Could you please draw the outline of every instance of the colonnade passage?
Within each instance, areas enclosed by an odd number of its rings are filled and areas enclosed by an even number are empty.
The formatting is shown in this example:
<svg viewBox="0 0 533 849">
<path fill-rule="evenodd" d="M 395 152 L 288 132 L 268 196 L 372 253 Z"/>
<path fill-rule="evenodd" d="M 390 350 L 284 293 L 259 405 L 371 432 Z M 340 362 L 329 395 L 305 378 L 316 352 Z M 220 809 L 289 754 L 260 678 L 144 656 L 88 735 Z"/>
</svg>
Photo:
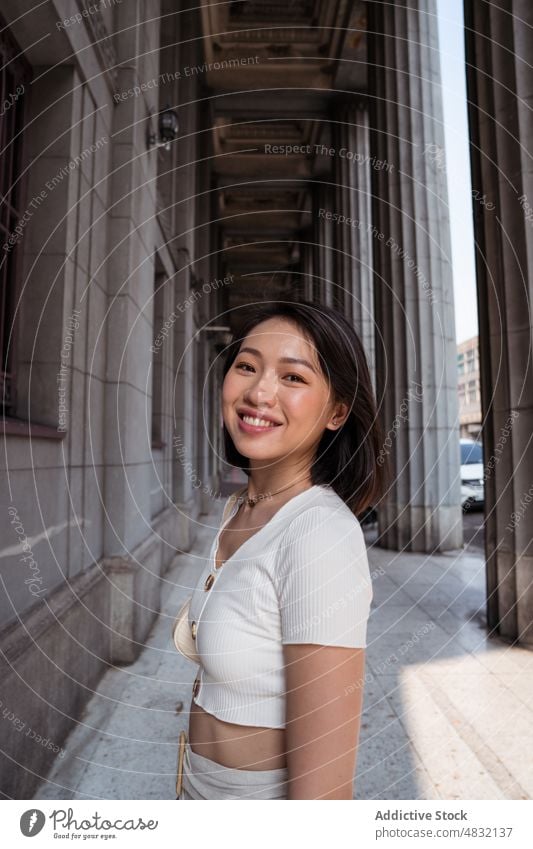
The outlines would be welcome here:
<svg viewBox="0 0 533 849">
<path fill-rule="evenodd" d="M 221 46 L 217 33 L 225 32 L 218 59 L 254 48 L 258 61 L 227 76 L 212 72 L 207 80 L 215 117 L 216 149 L 224 153 L 241 151 L 238 160 L 215 158 L 212 171 L 219 196 L 221 263 L 237 280 L 221 301 L 229 309 L 263 295 L 302 296 L 338 306 L 354 321 L 369 355 L 385 432 L 389 437 L 392 484 L 379 510 L 379 544 L 390 549 L 431 553 L 457 550 L 462 546 L 456 346 L 446 162 L 436 7 L 434 0 L 389 3 L 322 4 L 301 3 L 282 9 L 281 4 L 245 4 L 228 13 L 212 10 L 203 23 L 207 52 Z M 487 471 L 487 607 L 490 629 L 503 637 L 531 645 L 533 613 L 530 521 L 517 521 L 533 477 L 531 356 L 531 170 L 527 147 L 531 125 L 531 70 L 526 56 L 532 10 L 525 0 L 505 9 L 492 4 L 490 16 L 475 2 L 465 2 L 473 197 L 490 198 L 498 212 L 488 216 L 487 205 L 474 202 L 482 373 L 484 457 L 497 459 Z M 343 37 L 336 26 L 342 19 L 346 28 Z M 313 20 L 313 30 L 305 30 L 304 20 Z"/>
</svg>

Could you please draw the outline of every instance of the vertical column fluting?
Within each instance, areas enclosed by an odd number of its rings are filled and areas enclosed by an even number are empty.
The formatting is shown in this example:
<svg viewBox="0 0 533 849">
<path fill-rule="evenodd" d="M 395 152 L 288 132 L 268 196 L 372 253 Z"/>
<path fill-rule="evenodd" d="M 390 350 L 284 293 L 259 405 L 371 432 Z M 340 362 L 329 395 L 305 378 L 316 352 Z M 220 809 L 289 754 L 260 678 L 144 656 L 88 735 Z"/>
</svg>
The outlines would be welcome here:
<svg viewBox="0 0 533 849">
<path fill-rule="evenodd" d="M 333 237 L 332 222 L 330 217 L 335 201 L 331 184 L 320 184 L 315 187 L 314 200 L 314 219 L 315 227 L 314 250 L 313 254 L 316 286 L 317 291 L 316 300 L 328 306 L 333 306 L 333 280 L 335 272 L 333 254 Z"/>
<path fill-rule="evenodd" d="M 388 457 L 392 475 L 389 491 L 379 510 L 380 542 L 383 547 L 427 552 L 459 548 L 462 544 L 462 521 L 460 503 L 459 450 L 456 351 L 447 188 L 441 160 L 426 154 L 435 147 L 445 149 L 435 0 L 399 0 L 393 4 L 369 3 L 369 54 L 370 140 L 372 159 L 383 167 L 371 167 L 373 224 L 371 230 L 374 264 L 374 287 L 376 326 L 376 381 L 385 435 L 383 458 Z"/>
<path fill-rule="evenodd" d="M 528 0 L 482 4 L 465 0 L 466 51 L 478 297 L 485 476 L 485 539 L 487 563 L 487 617 L 489 627 L 505 638 L 533 647 L 533 541 L 531 533 L 533 510 L 533 382 L 532 351 L 533 244 L 533 171 L 530 147 L 533 136 L 533 73 L 530 60 L 533 8 Z"/>
<path fill-rule="evenodd" d="M 371 163 L 368 112 L 366 106 L 359 104 L 348 112 L 347 135 L 347 155 L 350 166 L 349 170 L 350 192 L 350 214 L 353 224 L 350 230 L 355 277 L 355 285 L 352 309 L 354 325 L 359 333 L 366 352 L 372 376 L 375 381 L 375 332 L 373 282 L 371 188 Z"/>
</svg>

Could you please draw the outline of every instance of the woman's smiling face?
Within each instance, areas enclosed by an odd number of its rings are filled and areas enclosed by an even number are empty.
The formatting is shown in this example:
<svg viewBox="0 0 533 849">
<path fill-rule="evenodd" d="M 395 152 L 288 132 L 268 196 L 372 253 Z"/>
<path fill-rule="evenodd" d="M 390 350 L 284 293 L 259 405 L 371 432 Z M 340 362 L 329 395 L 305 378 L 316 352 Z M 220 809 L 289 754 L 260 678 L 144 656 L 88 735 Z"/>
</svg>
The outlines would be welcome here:
<svg viewBox="0 0 533 849">
<path fill-rule="evenodd" d="M 335 405 L 329 385 L 320 367 L 318 354 L 312 342 L 307 340 L 298 325 L 284 318 L 271 318 L 260 323 L 243 339 L 238 353 L 225 377 L 222 389 L 222 409 L 224 422 L 238 452 L 251 460 L 273 462 L 286 457 L 297 464 L 303 459 L 313 461 L 319 441 L 326 427 L 336 431 L 342 422 L 331 423 L 336 413 L 339 420 L 346 405 Z"/>
</svg>

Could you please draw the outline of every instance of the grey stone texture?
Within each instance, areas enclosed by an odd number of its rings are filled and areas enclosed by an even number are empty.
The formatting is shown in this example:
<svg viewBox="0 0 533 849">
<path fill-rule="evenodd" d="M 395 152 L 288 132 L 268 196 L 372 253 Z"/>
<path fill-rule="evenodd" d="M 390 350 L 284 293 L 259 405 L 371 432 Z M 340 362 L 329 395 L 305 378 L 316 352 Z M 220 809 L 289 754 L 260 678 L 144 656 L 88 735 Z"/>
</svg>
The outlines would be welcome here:
<svg viewBox="0 0 533 849">
<path fill-rule="evenodd" d="M 532 322 L 533 268 L 533 171 L 528 151 L 533 135 L 531 104 L 533 94 L 530 35 L 533 22 L 533 7 L 525 0 L 512 0 L 506 5 L 495 3 L 483 14 L 475 2 L 465 2 L 467 77 L 472 144 L 471 151 L 478 294 L 480 317 L 480 361 L 485 461 L 491 470 L 484 485 L 487 510 L 486 544 L 488 611 L 489 623 L 504 636 L 533 647 L 533 541 L 531 533 L 530 503 L 533 498 L 533 409 Z"/>
<path fill-rule="evenodd" d="M 463 545 L 460 500 L 457 382 L 450 237 L 445 174 L 427 154 L 427 145 L 435 145 L 444 152 L 444 140 L 435 0 L 404 3 L 369 4 L 369 30 L 377 34 L 369 43 L 371 153 L 390 169 L 372 169 L 372 209 L 376 338 L 376 379 L 382 419 L 386 430 L 385 453 L 391 462 L 392 482 L 380 515 L 381 544 L 390 548 L 415 551 L 441 551 L 457 549 Z"/>
</svg>

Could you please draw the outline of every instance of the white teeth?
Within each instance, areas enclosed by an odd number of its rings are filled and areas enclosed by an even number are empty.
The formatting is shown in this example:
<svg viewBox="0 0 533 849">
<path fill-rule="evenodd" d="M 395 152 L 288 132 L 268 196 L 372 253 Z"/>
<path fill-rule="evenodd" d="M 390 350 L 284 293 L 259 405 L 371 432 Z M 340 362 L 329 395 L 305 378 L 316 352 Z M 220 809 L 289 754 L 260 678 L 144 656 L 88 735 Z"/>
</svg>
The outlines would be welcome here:
<svg viewBox="0 0 533 849">
<path fill-rule="evenodd" d="M 259 418 L 255 418 L 247 415 L 243 415 L 242 417 L 245 422 L 254 426 L 261 426 L 272 427 L 276 426 L 275 423 L 265 420 Z"/>
</svg>

